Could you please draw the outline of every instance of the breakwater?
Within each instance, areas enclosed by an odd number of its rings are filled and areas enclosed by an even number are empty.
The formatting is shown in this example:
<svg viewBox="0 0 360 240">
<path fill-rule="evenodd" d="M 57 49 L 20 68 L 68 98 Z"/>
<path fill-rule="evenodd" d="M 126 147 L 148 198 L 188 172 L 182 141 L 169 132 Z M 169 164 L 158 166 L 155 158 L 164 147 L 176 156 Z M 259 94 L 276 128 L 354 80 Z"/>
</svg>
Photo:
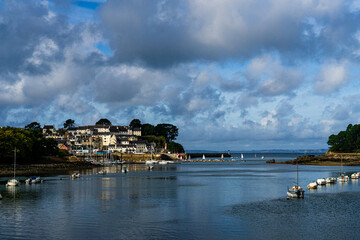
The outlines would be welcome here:
<svg viewBox="0 0 360 240">
<path fill-rule="evenodd" d="M 187 153 L 187 157 L 188 159 L 190 155 L 190 158 L 200 158 L 204 156 L 206 157 L 221 158 L 221 156 L 226 157 L 231 157 L 231 154 L 227 153 Z"/>
</svg>

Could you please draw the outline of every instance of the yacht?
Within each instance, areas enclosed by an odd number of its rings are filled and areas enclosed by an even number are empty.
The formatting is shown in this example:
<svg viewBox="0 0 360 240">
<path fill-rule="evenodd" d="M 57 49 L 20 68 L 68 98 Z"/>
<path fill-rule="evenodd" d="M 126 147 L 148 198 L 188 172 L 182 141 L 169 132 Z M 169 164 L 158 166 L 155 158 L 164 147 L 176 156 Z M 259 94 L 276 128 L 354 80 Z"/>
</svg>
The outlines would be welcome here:
<svg viewBox="0 0 360 240">
<path fill-rule="evenodd" d="M 16 148 L 15 146 L 14 153 L 14 178 L 9 180 L 8 181 L 6 184 L 6 186 L 11 186 L 9 187 L 18 186 L 20 185 L 20 183 L 16 178 Z"/>
<path fill-rule="evenodd" d="M 296 164 L 297 166 L 297 180 L 296 185 L 290 188 L 288 188 L 287 195 L 288 200 L 290 198 L 304 198 L 304 191 L 302 187 L 300 185 L 299 187 L 298 180 L 298 164 Z"/>
</svg>

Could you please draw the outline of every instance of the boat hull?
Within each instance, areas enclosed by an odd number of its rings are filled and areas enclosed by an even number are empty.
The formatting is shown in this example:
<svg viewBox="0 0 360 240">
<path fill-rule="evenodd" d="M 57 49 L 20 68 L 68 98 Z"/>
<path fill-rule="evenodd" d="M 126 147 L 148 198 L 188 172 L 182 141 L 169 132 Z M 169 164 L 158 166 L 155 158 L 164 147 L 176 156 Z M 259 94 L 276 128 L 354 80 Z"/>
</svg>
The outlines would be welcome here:
<svg viewBox="0 0 360 240">
<path fill-rule="evenodd" d="M 287 197 L 290 198 L 304 198 L 304 192 L 303 188 L 298 186 L 295 186 L 293 187 L 289 189 L 288 188 Z"/>
<path fill-rule="evenodd" d="M 13 187 L 14 186 L 19 186 L 20 184 L 20 182 L 19 181 L 15 179 L 12 179 L 8 181 L 6 185 L 7 186 Z"/>
</svg>

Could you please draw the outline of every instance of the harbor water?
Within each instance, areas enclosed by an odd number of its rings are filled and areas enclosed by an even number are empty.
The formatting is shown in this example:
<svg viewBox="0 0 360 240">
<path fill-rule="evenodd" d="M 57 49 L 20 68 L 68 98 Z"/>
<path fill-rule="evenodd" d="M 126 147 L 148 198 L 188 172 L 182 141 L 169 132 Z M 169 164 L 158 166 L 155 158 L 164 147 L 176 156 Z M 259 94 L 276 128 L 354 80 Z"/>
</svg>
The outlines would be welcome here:
<svg viewBox="0 0 360 240">
<path fill-rule="evenodd" d="M 18 187 L 13 188 L 5 187 L 6 178 L 1 178 L 0 194 L 4 197 L 0 202 L 0 239 L 291 239 L 331 239 L 336 238 L 357 239 L 360 233 L 360 187 L 359 180 L 350 180 L 346 183 L 338 183 L 321 187 L 316 190 L 306 190 L 304 199 L 286 199 L 287 186 L 293 186 L 296 181 L 296 165 L 266 164 L 265 161 L 274 158 L 278 161 L 293 159 L 300 154 L 273 154 L 261 158 L 262 154 L 244 154 L 244 159 L 240 159 L 240 154 L 236 154 L 226 162 L 201 162 L 160 165 L 149 171 L 145 165 L 128 165 L 128 173 L 122 173 L 121 166 L 105 167 L 83 171 L 80 179 L 71 179 L 68 175 L 40 177 L 45 180 L 42 184 L 27 185 L 23 183 Z M 319 178 L 339 177 L 340 166 L 309 166 L 299 165 L 299 184 L 305 188 L 308 183 Z M 360 167 L 342 167 L 347 175 L 359 171 Z M 97 175 L 96 172 L 103 169 L 107 171 L 107 175 Z"/>
</svg>

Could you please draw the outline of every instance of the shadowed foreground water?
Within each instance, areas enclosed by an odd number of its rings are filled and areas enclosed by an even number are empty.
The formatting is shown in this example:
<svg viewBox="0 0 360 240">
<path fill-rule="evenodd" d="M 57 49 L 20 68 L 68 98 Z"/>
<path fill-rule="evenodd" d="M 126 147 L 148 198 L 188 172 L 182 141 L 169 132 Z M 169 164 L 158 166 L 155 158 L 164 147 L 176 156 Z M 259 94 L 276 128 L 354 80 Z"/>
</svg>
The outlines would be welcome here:
<svg viewBox="0 0 360 240">
<path fill-rule="evenodd" d="M 84 177 L 72 180 L 67 176 L 49 176 L 44 183 L 35 185 L 22 185 L 16 188 L 6 188 L 4 181 L 0 187 L 0 192 L 4 198 L 0 203 L 0 239 L 188 239 L 326 239 L 335 238 L 356 239 L 360 232 L 359 216 L 360 212 L 360 185 L 357 181 L 320 187 L 315 191 L 306 191 L 304 199 L 296 199 L 286 200 L 286 189 L 296 181 L 296 166 L 290 165 L 265 164 L 265 160 L 260 160 L 246 155 L 247 162 L 240 161 L 219 163 L 190 163 L 168 166 L 156 166 L 153 171 L 147 171 L 144 165 L 129 166 L 130 172 L 126 174 L 121 173 L 121 167 L 105 168 L 109 173 L 105 175 L 94 175 L 98 169 L 83 172 Z M 339 167 L 299 166 L 300 183 L 304 188 L 311 181 L 319 178 L 339 175 Z M 278 159 L 290 159 L 296 155 L 273 155 Z M 343 167 L 349 173 L 358 171 L 360 167 Z"/>
</svg>

